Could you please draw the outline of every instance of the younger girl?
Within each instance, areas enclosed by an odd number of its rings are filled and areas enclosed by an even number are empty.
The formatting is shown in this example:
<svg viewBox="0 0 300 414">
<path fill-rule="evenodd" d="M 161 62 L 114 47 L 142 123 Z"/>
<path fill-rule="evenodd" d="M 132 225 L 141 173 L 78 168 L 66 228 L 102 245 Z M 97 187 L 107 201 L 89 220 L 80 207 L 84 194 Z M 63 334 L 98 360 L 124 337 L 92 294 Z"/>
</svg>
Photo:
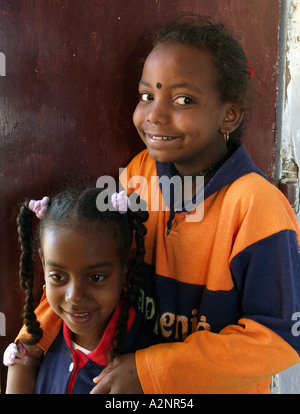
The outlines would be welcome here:
<svg viewBox="0 0 300 414">
<path fill-rule="evenodd" d="M 34 314 L 32 305 L 33 261 L 32 209 L 36 211 L 41 219 L 39 233 L 39 251 L 45 275 L 45 293 L 50 306 L 63 322 L 60 332 L 47 353 L 38 372 L 35 393 L 89 393 L 94 385 L 92 379 L 105 366 L 120 353 L 133 351 L 142 345 L 139 313 L 133 308 L 136 304 L 142 277 L 144 249 L 145 222 L 148 216 L 147 212 L 116 211 L 113 206 L 104 212 L 98 210 L 96 204 L 97 197 L 100 191 L 95 189 L 73 190 L 60 193 L 52 199 L 43 199 L 44 207 L 37 209 L 37 203 L 33 201 L 22 206 L 18 220 L 22 253 L 20 274 L 22 287 L 26 292 L 26 301 L 24 318 L 27 330 L 31 337 L 27 344 L 33 345 L 42 338 L 43 332 Z M 14 346 L 17 354 L 9 371 L 8 392 L 16 392 L 17 380 L 23 388 L 23 378 L 18 375 L 24 371 L 27 390 L 33 392 L 34 371 L 39 361 L 28 354 L 21 342 Z M 28 367 L 23 370 L 22 363 L 30 365 L 33 372 L 31 384 L 28 383 Z M 136 251 L 132 254 L 132 232 L 135 231 Z M 118 195 L 116 207 L 127 201 L 122 195 Z M 54 324 L 61 325 L 58 319 L 53 318 Z M 47 338 L 47 330 L 43 333 Z"/>
</svg>

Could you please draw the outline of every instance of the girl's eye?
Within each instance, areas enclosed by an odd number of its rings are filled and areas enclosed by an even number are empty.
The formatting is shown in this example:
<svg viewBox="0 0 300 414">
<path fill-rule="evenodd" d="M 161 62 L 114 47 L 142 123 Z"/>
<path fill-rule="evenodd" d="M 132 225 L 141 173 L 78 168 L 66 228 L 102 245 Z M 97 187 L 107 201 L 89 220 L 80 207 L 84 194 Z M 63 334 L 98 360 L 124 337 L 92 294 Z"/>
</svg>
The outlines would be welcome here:
<svg viewBox="0 0 300 414">
<path fill-rule="evenodd" d="M 182 96 L 184 97 L 180 97 L 175 100 L 175 102 L 179 104 L 180 105 L 189 105 L 194 103 L 194 100 L 190 98 L 186 97 Z"/>
<path fill-rule="evenodd" d="M 153 100 L 153 99 L 152 95 L 151 95 L 147 93 L 142 93 L 138 95 L 140 96 L 139 97 L 140 101 L 144 102 L 148 102 Z"/>
<path fill-rule="evenodd" d="M 63 275 L 59 274 L 50 274 L 49 277 L 54 282 L 59 282 L 64 280 L 65 279 Z"/>
<path fill-rule="evenodd" d="M 96 275 L 91 275 L 90 278 L 93 282 L 99 282 L 105 279 L 105 276 L 100 274 L 94 274 Z"/>
</svg>

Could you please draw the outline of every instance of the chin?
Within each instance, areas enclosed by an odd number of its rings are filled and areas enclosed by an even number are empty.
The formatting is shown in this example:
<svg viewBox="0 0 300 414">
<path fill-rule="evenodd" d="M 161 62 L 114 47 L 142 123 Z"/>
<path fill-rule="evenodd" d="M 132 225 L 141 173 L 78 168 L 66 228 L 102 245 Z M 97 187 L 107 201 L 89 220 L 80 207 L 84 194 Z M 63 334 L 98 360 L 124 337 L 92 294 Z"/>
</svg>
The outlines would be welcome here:
<svg viewBox="0 0 300 414">
<path fill-rule="evenodd" d="M 154 150 L 150 148 L 147 147 L 148 152 L 151 158 L 158 162 L 165 163 L 172 163 L 175 161 L 173 157 L 169 154 L 164 153 L 166 152 L 161 152 L 158 150 Z"/>
</svg>

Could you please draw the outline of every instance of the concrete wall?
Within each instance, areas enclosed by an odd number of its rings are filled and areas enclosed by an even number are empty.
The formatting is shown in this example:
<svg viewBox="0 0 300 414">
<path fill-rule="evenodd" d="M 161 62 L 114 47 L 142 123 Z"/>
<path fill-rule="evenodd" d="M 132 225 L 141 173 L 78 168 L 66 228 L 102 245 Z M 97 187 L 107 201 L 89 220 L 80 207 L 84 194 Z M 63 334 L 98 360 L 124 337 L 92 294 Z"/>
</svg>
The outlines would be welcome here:
<svg viewBox="0 0 300 414">
<path fill-rule="evenodd" d="M 295 198 L 294 209 L 297 215 L 298 221 L 300 224 L 300 181 L 299 177 L 300 159 L 300 0 L 282 0 L 281 48 L 281 61 L 279 81 L 278 118 L 278 165 L 277 172 L 279 180 L 292 182 L 295 190 Z M 282 394 L 300 394 L 300 363 L 278 375 L 274 380 L 274 392 Z"/>
</svg>

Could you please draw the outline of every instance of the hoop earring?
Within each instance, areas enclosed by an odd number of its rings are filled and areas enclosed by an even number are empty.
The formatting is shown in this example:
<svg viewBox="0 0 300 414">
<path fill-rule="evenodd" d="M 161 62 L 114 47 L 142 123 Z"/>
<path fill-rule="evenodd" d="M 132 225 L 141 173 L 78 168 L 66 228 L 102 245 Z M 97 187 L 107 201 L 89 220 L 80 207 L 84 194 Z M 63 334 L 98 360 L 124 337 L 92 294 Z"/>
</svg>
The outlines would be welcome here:
<svg viewBox="0 0 300 414">
<path fill-rule="evenodd" d="M 224 140 L 226 144 L 228 143 L 230 136 L 230 134 L 228 130 L 226 130 L 226 134 L 223 134 Z"/>
</svg>

